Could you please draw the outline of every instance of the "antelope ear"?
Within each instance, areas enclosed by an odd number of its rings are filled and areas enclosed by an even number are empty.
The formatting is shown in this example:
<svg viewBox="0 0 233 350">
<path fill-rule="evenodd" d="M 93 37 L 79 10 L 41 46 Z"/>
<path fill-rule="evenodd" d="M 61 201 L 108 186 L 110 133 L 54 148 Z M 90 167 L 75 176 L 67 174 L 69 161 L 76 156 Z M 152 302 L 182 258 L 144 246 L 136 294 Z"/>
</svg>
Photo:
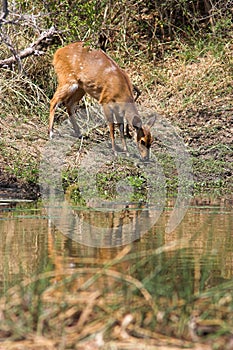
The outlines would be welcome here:
<svg viewBox="0 0 233 350">
<path fill-rule="evenodd" d="M 151 117 L 146 124 L 149 128 L 153 127 L 154 124 L 156 120 L 156 119 L 155 115 L 154 117 Z"/>
<path fill-rule="evenodd" d="M 132 126 L 136 129 L 141 129 L 142 127 L 142 122 L 140 118 L 138 117 L 140 116 L 135 115 L 132 120 Z"/>
</svg>

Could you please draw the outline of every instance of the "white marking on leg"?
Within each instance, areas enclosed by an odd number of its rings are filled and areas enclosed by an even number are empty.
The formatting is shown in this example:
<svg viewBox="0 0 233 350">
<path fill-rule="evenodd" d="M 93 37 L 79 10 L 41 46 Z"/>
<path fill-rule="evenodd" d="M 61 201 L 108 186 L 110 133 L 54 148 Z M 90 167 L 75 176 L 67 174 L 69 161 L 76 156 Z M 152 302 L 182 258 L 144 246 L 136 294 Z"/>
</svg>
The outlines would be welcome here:
<svg viewBox="0 0 233 350">
<path fill-rule="evenodd" d="M 69 90 L 71 93 L 75 92 L 78 88 L 79 87 L 77 83 L 72 83 L 74 84 L 70 85 Z"/>
</svg>

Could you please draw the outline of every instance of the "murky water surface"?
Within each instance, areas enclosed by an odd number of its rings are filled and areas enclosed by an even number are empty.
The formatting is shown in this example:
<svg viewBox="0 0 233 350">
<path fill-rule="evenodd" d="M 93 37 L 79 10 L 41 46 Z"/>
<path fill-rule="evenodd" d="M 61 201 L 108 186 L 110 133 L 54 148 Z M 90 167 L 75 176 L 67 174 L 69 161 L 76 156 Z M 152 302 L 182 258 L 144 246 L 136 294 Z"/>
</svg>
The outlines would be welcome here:
<svg viewBox="0 0 233 350">
<path fill-rule="evenodd" d="M 192 294 L 216 285 L 233 278 L 233 202 L 232 198 L 211 199 L 194 199 L 184 218 L 175 231 L 169 234 L 165 232 L 165 227 L 172 209 L 172 204 L 166 208 L 152 228 L 140 238 L 132 243 L 130 252 L 131 258 L 125 261 L 124 265 L 118 268 L 131 275 L 137 266 L 140 272 L 140 264 L 144 267 L 138 277 L 145 282 L 154 293 L 170 295 L 177 289 L 187 294 Z M 61 233 L 55 225 L 49 225 L 48 214 L 40 203 L 28 203 L 8 204 L 0 203 L 0 231 L 1 235 L 0 248 L 0 290 L 1 294 L 11 286 L 27 278 L 45 271 L 61 268 L 74 268 L 80 266 L 94 266 L 110 262 L 124 247 L 120 245 L 112 248 L 97 248 L 83 245 Z M 110 212 L 102 214 L 97 219 L 96 226 L 105 225 L 108 220 L 115 221 Z M 76 211 L 76 215 L 81 215 L 83 219 L 93 223 L 96 214 L 89 215 L 85 213 Z M 127 221 L 133 220 L 141 213 L 128 212 Z M 145 264 L 140 263 L 145 257 L 148 261 L 145 271 Z M 114 225 L 120 225 L 119 217 Z"/>
</svg>

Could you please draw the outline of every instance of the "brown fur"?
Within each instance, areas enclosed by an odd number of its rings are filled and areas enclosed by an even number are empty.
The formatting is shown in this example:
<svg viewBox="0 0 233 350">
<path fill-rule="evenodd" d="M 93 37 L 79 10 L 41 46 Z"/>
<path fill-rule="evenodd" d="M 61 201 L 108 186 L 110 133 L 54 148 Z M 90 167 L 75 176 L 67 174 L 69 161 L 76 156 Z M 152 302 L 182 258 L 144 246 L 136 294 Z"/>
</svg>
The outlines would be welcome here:
<svg viewBox="0 0 233 350">
<path fill-rule="evenodd" d="M 136 107 L 133 95 L 133 88 L 128 76 L 114 61 L 101 50 L 92 50 L 88 47 L 84 47 L 82 42 L 77 42 L 59 49 L 55 52 L 53 63 L 58 79 L 58 87 L 50 103 L 50 109 L 49 132 L 52 136 L 55 110 L 59 103 L 63 102 L 67 109 L 71 122 L 78 137 L 81 137 L 81 133 L 75 119 L 75 107 L 77 104 L 86 93 L 97 99 L 99 103 L 103 106 L 104 113 L 109 126 L 113 150 L 116 154 L 115 148 L 114 133 L 114 116 L 119 127 L 124 151 L 127 151 L 124 135 L 124 117 L 136 134 L 135 140 L 141 156 L 144 160 L 149 158 L 149 151 L 152 141 L 150 129 L 153 123 L 151 121 L 149 126 L 143 126 Z"/>
</svg>

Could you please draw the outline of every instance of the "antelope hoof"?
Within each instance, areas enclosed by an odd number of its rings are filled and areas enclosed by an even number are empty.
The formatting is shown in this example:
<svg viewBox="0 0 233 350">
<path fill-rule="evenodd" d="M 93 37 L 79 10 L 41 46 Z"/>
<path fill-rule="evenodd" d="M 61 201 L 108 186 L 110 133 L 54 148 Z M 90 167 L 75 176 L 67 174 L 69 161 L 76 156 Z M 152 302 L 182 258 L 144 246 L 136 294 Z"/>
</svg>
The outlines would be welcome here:
<svg viewBox="0 0 233 350">
<path fill-rule="evenodd" d="M 73 136 L 79 139 L 82 139 L 83 137 L 83 135 L 82 134 L 78 132 L 75 132 L 74 131 Z"/>
<path fill-rule="evenodd" d="M 72 131 L 68 134 L 71 134 L 69 135 L 78 139 L 82 139 L 83 137 L 83 135 L 75 131 Z"/>
<path fill-rule="evenodd" d="M 83 135 L 82 134 L 78 134 L 74 133 L 75 134 L 71 135 L 78 139 L 82 139 L 83 137 Z"/>
</svg>

